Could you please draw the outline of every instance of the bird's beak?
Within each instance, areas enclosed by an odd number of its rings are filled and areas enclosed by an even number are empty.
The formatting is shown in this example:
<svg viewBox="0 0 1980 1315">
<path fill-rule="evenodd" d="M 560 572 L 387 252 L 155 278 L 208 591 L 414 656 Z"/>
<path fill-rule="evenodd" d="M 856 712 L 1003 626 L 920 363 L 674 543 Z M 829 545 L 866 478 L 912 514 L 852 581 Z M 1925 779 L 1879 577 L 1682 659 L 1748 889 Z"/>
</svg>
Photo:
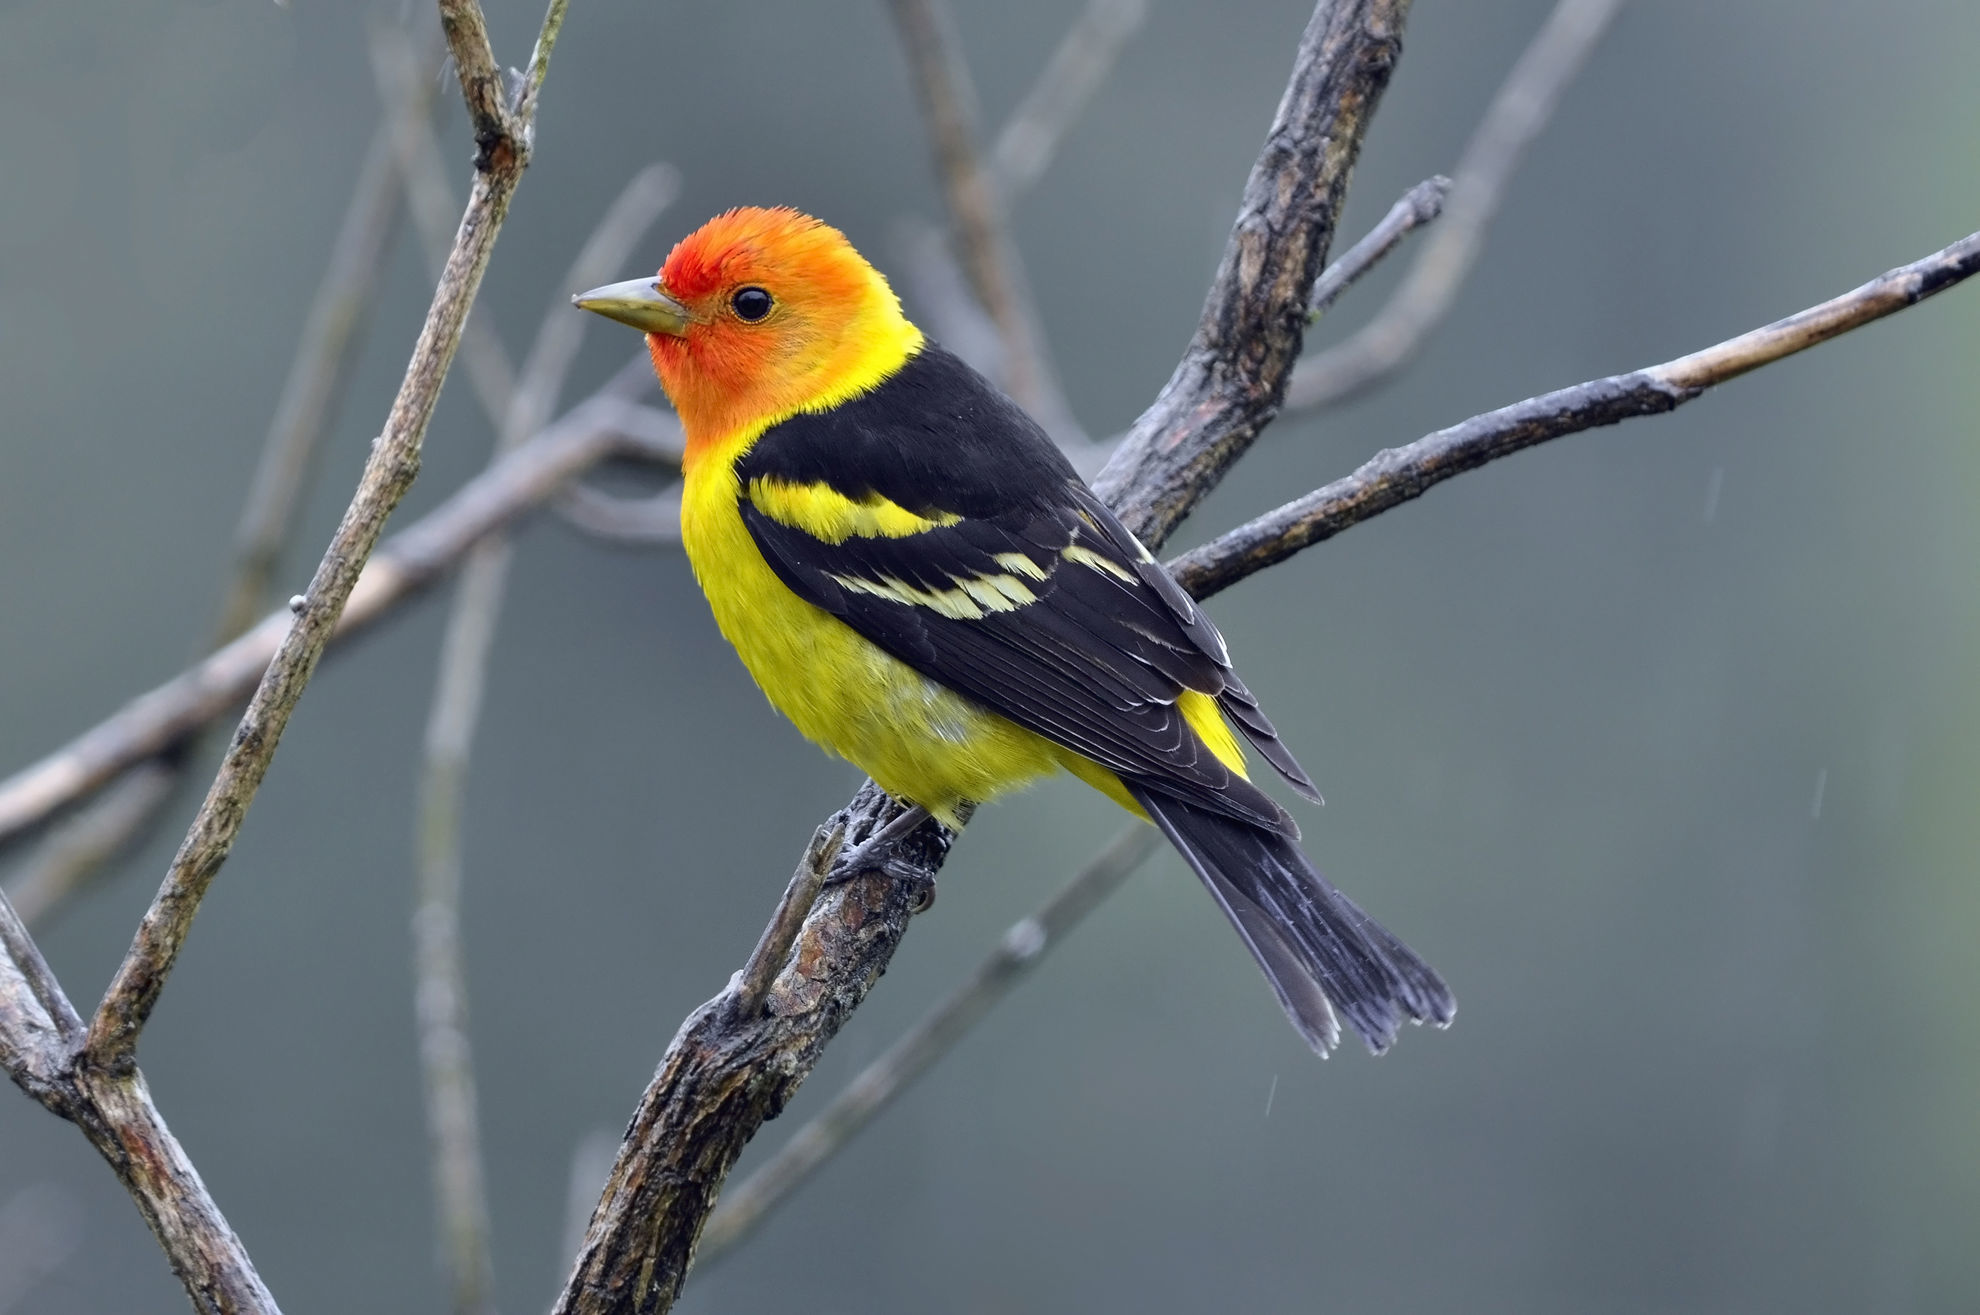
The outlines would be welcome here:
<svg viewBox="0 0 1980 1315">
<path fill-rule="evenodd" d="M 662 292 L 657 279 L 649 276 L 602 286 L 574 296 L 571 300 L 576 307 L 594 312 L 648 333 L 685 337 L 692 319 L 687 308 Z"/>
</svg>

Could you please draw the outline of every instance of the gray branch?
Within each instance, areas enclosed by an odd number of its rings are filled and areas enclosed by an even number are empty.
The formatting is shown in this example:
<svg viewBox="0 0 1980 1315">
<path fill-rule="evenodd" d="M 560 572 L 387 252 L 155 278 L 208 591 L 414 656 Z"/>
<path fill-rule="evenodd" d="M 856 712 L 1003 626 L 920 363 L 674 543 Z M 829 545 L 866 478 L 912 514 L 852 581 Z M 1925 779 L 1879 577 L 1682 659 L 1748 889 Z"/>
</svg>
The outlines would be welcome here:
<svg viewBox="0 0 1980 1315">
<path fill-rule="evenodd" d="M 1709 388 L 1900 311 L 1980 272 L 1980 233 L 1975 233 L 1925 258 L 1893 270 L 1841 296 L 1703 350 L 1633 372 L 1585 382 L 1474 417 L 1397 449 L 1384 450 L 1347 476 L 1226 533 L 1168 563 L 1185 588 L 1201 599 L 1369 518 L 1416 498 L 1447 479 L 1549 440 L 1639 416 L 1665 413 L 1699 396 Z"/>
<path fill-rule="evenodd" d="M 1156 848 L 1159 834 L 1150 827 L 1134 824 L 1114 838 L 1041 908 L 1011 926 L 972 976 L 912 1026 L 743 1182 L 726 1191 L 704 1230 L 695 1258 L 704 1266 L 742 1241 L 755 1226 L 891 1103 L 895 1096 L 950 1050 L 1095 908 L 1111 895 Z"/>
</svg>

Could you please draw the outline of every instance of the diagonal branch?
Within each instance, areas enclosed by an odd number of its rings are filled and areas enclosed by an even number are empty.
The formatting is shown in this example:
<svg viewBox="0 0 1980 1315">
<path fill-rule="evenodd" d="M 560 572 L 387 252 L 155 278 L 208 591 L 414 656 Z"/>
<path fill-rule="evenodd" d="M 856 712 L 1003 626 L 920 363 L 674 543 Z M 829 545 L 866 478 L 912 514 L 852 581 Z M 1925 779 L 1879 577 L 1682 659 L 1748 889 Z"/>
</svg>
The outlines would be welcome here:
<svg viewBox="0 0 1980 1315">
<path fill-rule="evenodd" d="M 761 1013 L 738 1010 L 727 991 L 685 1021 L 643 1096 L 556 1311 L 563 1315 L 665 1311 L 680 1292 L 703 1223 L 734 1160 L 765 1119 L 779 1111 L 883 970 L 906 929 L 918 891 L 939 867 L 952 837 L 938 826 L 917 830 L 902 856 L 917 874 L 898 880 L 867 874 L 828 889 L 816 903 Z M 1247 188 L 1233 237 L 1185 360 L 1110 467 L 1112 499 L 1134 528 L 1156 542 L 1201 498 L 1274 413 L 1298 351 L 1311 287 L 1325 261 L 1354 157 L 1398 55 L 1407 0 L 1322 0 L 1300 41 L 1291 79 Z M 870 781 L 839 816 L 853 844 L 878 828 L 892 805 Z"/>
<path fill-rule="evenodd" d="M 1980 233 L 1975 233 L 1929 256 L 1893 270 L 1845 294 L 1739 336 L 1661 364 L 1568 387 L 1474 417 L 1400 448 L 1382 451 L 1351 474 L 1230 531 L 1168 563 L 1185 588 L 1200 599 L 1365 520 L 1421 496 L 1438 483 L 1546 441 L 1639 416 L 1665 413 L 1696 398 L 1711 387 L 1912 306 L 1980 272 Z"/>
<path fill-rule="evenodd" d="M 1323 271 L 1315 283 L 1308 307 L 1309 320 L 1318 320 L 1353 285 L 1389 255 L 1413 231 L 1440 218 L 1452 186 L 1450 178 L 1436 174 L 1411 188 L 1393 204 L 1380 222 Z M 1295 386 L 1299 376 L 1295 367 Z"/>
<path fill-rule="evenodd" d="M 744 1181 L 725 1192 L 700 1241 L 695 1261 L 704 1266 L 739 1243 L 777 1206 L 891 1103 L 895 1096 L 949 1051 L 1094 909 L 1107 899 L 1156 848 L 1159 833 L 1147 826 L 1131 825 L 1106 845 L 1072 879 L 1036 911 L 1012 925 L 972 975 L 864 1069 L 819 1113 Z"/>
</svg>

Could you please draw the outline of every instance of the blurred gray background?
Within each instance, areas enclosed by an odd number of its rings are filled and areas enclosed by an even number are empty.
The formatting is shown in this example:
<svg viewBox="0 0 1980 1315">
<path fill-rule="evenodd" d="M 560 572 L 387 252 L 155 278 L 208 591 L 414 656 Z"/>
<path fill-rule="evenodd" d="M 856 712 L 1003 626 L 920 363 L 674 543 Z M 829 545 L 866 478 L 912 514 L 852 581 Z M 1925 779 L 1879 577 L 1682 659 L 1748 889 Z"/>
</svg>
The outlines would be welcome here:
<svg viewBox="0 0 1980 1315">
<path fill-rule="evenodd" d="M 1301 819 L 1322 867 L 1447 974 L 1463 1005 L 1449 1033 L 1411 1032 L 1391 1056 L 1309 1057 L 1197 883 L 1164 851 L 955 1053 L 735 1253 L 690 1281 L 688 1312 L 1969 1311 L 1980 1298 L 1980 973 L 1971 944 L 1980 913 L 1980 528 L 1980 291 L 1963 289 L 1693 404 L 1499 463 L 1247 583 L 1213 605 L 1244 671 L 1330 801 Z M 250 0 L 0 0 L 0 772 L 23 765 L 178 668 L 205 639 L 253 459 L 376 112 L 363 26 L 398 5 Z M 1455 313 L 1405 377 L 1353 409 L 1273 429 L 1185 530 L 1190 543 L 1428 430 L 1550 387 L 1667 358 L 1819 300 L 1971 231 L 1980 215 L 1980 24 L 1969 0 L 1635 0 L 1534 149 Z M 675 1025 L 742 961 L 807 835 L 858 780 L 779 722 L 718 637 L 678 552 L 610 549 L 543 519 L 524 531 L 470 788 L 467 929 L 502 1308 L 540 1310 L 565 1275 L 564 1206 L 574 1148 L 620 1126 Z M 444 598 L 431 597 L 324 666 L 143 1045 L 151 1089 L 288 1311 L 441 1309 L 409 994 L 411 790 Z M 789 202 L 831 219 L 885 265 L 896 216 L 942 214 L 898 45 L 879 5 L 576 0 L 545 91 L 537 147 L 482 302 L 517 347 L 600 212 L 637 166 L 671 160 L 686 181 L 628 275 L 720 207 Z M 1095 433 L 1123 427 L 1162 383 L 1184 343 L 1309 9 L 1301 0 L 1161 1 L 1015 223 L 1074 408 Z M 984 811 L 881 986 L 744 1168 L 782 1140 L 1116 828 L 1109 805 L 1067 780 Z M 11 1090 L 0 1096 L 0 1211 L 72 1224 L 75 1247 L 16 1307 L 45 1313 L 182 1310 L 184 1300 L 138 1216 L 81 1137 Z M 1454 156 L 1548 4 L 1422 0 L 1357 176 L 1345 237 Z M 405 240 L 281 591 L 301 587 L 386 409 L 431 286 Z M 187 797 L 144 851 L 46 927 L 42 943 L 74 996 L 96 999 L 192 810 Z M 1039 0 L 957 0 L 988 127 L 1016 102 L 1076 8 Z M 403 525 L 485 461 L 490 430 L 459 380 L 445 396 Z M 494 0 L 495 49 L 517 64 L 541 14 L 535 0 Z M 599 324 L 570 389 L 588 392 L 633 346 Z M 1320 333 L 1336 339 L 1379 305 L 1405 260 L 1347 298 Z M 463 186 L 469 152 L 457 107 L 443 126 Z"/>
</svg>

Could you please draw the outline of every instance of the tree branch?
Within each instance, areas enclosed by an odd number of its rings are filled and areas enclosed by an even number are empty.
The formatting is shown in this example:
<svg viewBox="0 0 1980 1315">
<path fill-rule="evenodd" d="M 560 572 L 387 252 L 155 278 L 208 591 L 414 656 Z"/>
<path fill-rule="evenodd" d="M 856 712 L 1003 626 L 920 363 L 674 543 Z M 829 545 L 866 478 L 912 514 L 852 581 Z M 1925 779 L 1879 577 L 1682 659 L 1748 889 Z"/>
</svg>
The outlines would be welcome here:
<svg viewBox="0 0 1980 1315">
<path fill-rule="evenodd" d="M 1369 518 L 1414 499 L 1444 480 L 1552 439 L 1640 416 L 1667 412 L 1701 395 L 1706 389 L 1905 309 L 1980 272 L 1980 232 L 1920 260 L 1897 268 L 1841 296 L 1700 351 L 1635 371 L 1581 383 L 1474 417 L 1397 449 L 1384 450 L 1347 476 L 1253 520 L 1171 561 L 1169 567 L 1186 589 L 1201 599 Z"/>
<path fill-rule="evenodd" d="M 1372 388 L 1412 360 L 1432 330 L 1446 317 L 1483 247 L 1486 231 L 1525 152 L 1549 120 L 1562 96 L 1621 7 L 1622 0 L 1561 0 L 1513 67 L 1465 149 L 1456 168 L 1444 220 L 1419 255 L 1401 286 L 1375 318 L 1344 342 L 1299 363 L 1286 396 L 1286 410 L 1307 410 L 1337 404 Z"/>
<path fill-rule="evenodd" d="M 567 1286 L 555 1309 L 562 1315 L 665 1311 L 678 1295 L 702 1226 L 733 1161 L 764 1120 L 779 1112 L 884 968 L 910 920 L 916 890 L 936 872 L 952 838 L 940 827 L 917 830 L 903 857 L 918 872 L 912 880 L 866 875 L 827 889 L 814 906 L 761 1016 L 738 1011 L 728 990 L 688 1017 L 640 1102 Z M 1406 0 L 1322 0 L 1300 43 L 1292 77 L 1248 186 L 1239 220 L 1189 354 L 1109 469 L 1115 505 L 1156 542 L 1203 495 L 1272 415 L 1298 350 L 1311 284 L 1323 266 L 1354 156 L 1397 56 Z M 884 823 L 890 802 L 870 781 L 837 818 L 854 844 Z"/>
<path fill-rule="evenodd" d="M 1160 836 L 1152 827 L 1134 824 L 1117 835 L 1037 911 L 1011 926 L 972 976 L 912 1026 L 886 1052 L 861 1071 L 831 1102 L 744 1181 L 727 1191 L 706 1226 L 696 1252 L 696 1263 L 704 1266 L 742 1241 L 766 1216 L 892 1102 L 895 1096 L 949 1051 L 1088 914 L 1110 896 L 1155 849 Z"/>
<path fill-rule="evenodd" d="M 1250 175 L 1236 222 L 1192 342 L 1161 393 L 1130 430 L 1093 486 L 1152 550 L 1160 544 L 1277 414 L 1293 363 L 1300 353 L 1310 292 L 1327 259 L 1347 185 L 1368 123 L 1398 57 L 1408 0 L 1321 3 L 1301 42 L 1297 70 L 1284 95 L 1263 153 Z"/>
<path fill-rule="evenodd" d="M 1309 321 L 1322 317 L 1345 292 L 1383 260 L 1415 229 L 1435 221 L 1442 213 L 1452 185 L 1449 178 L 1437 174 L 1413 187 L 1394 203 L 1380 222 L 1323 271 L 1315 282 L 1308 309 Z M 1299 368 L 1295 367 L 1295 386 Z"/>
<path fill-rule="evenodd" d="M 278 1309 L 238 1240 L 153 1104 L 141 1073 L 134 1069 L 119 1075 L 92 1068 L 83 1061 L 87 1030 L 8 901 L 0 895 L 0 1064 L 23 1090 L 50 1111 L 75 1123 L 111 1166 L 155 1234 L 197 1311 L 231 1315 L 279 1315 Z"/>
</svg>

